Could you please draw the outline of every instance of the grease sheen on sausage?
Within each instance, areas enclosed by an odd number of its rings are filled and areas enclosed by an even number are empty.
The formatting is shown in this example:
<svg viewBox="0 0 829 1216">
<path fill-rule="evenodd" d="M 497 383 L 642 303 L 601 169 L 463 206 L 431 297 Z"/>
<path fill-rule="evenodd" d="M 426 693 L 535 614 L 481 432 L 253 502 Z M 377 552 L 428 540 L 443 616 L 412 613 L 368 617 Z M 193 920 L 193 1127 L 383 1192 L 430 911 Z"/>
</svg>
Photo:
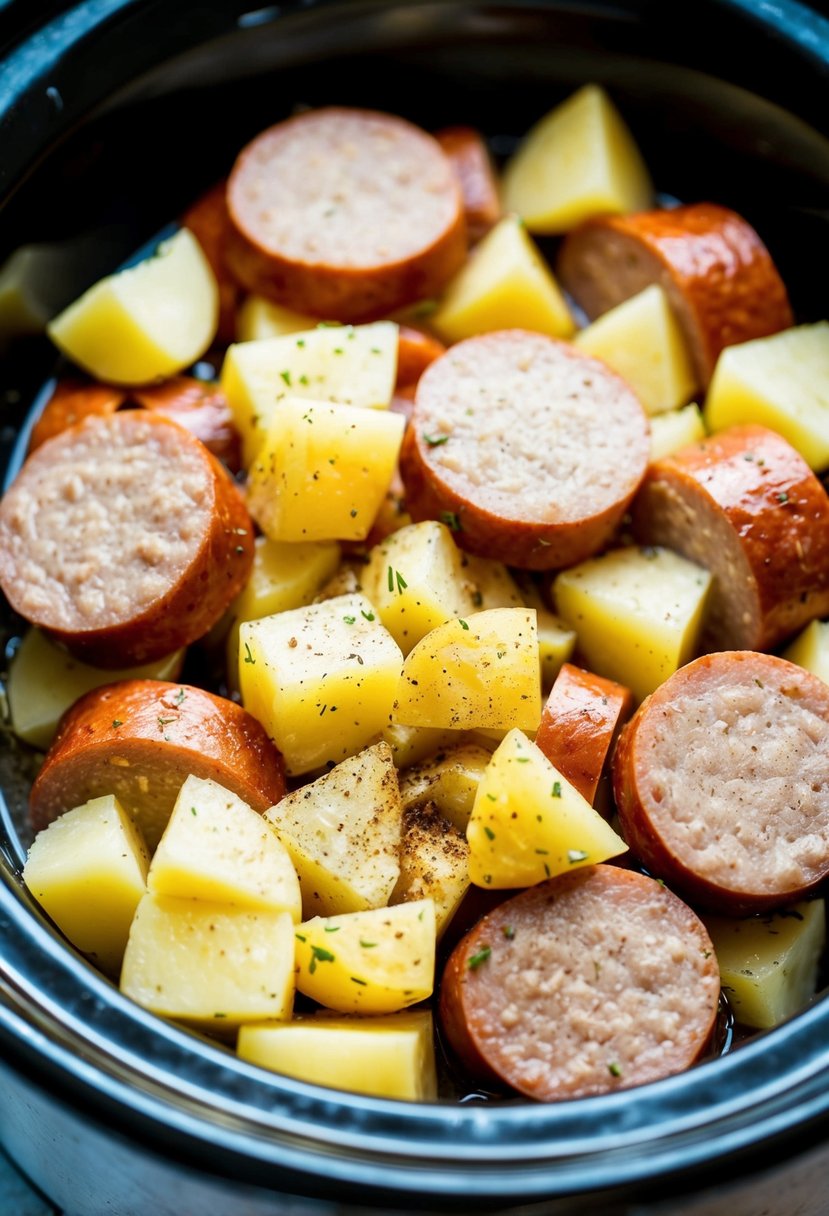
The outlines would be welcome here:
<svg viewBox="0 0 829 1216">
<path fill-rule="evenodd" d="M 648 420 L 634 392 L 608 366 L 561 341 L 515 328 L 491 333 L 457 343 L 424 371 L 418 383 L 412 417 L 399 458 L 409 512 L 414 520 L 441 519 L 452 527 L 457 544 L 471 552 L 529 569 L 550 569 L 572 564 L 598 551 L 611 537 L 645 472 L 650 448 Z"/>
<path fill-rule="evenodd" d="M 717 1014 L 720 983 L 718 967 L 706 929 L 689 907 L 655 880 L 636 872 L 603 865 L 585 867 L 538 885 L 505 902 L 488 915 L 456 946 L 445 968 L 441 987 L 440 1018 L 449 1042 L 472 1074 L 486 1082 L 505 1083 L 528 1097 L 549 1101 L 593 1095 L 640 1085 L 681 1071 L 695 1062 L 709 1045 Z"/>
<path fill-rule="evenodd" d="M 645 701 L 622 733 L 613 761 L 614 789 L 624 837 L 642 863 L 696 903 L 727 915 L 746 915 L 780 907 L 802 898 L 829 874 L 829 686 L 800 667 L 774 656 L 744 650 L 705 655 L 677 671 Z"/>
<path fill-rule="evenodd" d="M 199 441 L 175 423 L 145 410 L 119 412 L 108 418 L 90 418 L 42 445 L 31 455 L 0 505 L 0 584 L 14 609 L 86 661 L 105 668 L 139 665 L 171 653 L 205 635 L 245 584 L 253 562 L 253 529 L 241 493 L 225 469 Z"/>
</svg>

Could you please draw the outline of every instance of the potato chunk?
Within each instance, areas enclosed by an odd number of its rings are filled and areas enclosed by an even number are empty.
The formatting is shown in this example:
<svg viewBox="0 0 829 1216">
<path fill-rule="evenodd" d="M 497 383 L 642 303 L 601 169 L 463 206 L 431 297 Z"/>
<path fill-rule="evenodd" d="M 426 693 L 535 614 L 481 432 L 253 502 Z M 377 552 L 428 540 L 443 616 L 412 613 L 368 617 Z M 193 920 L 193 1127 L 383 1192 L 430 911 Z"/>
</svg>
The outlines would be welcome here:
<svg viewBox="0 0 829 1216">
<path fill-rule="evenodd" d="M 135 385 L 170 376 L 188 367 L 207 350 L 216 333 L 218 321 L 218 288 L 212 271 L 197 240 L 189 230 L 183 227 L 175 236 L 159 245 L 155 256 L 96 283 L 49 324 L 48 333 L 60 350 L 95 378 L 114 383 Z"/>
<path fill-rule="evenodd" d="M 813 621 L 795 639 L 782 656 L 829 683 L 829 622 Z"/>
<path fill-rule="evenodd" d="M 535 610 L 523 608 L 488 610 L 440 625 L 419 642 L 405 661 L 393 711 L 394 719 L 404 724 L 463 729 L 485 728 L 506 729 L 516 726 L 534 731 L 540 722 L 541 696 Z"/>
<path fill-rule="evenodd" d="M 683 333 L 662 288 L 654 284 L 605 313 L 576 335 L 573 342 L 587 353 L 603 360 L 629 383 L 650 415 L 657 415 L 686 403 L 696 389 L 696 380 Z"/>
<path fill-rule="evenodd" d="M 283 401 L 289 396 L 384 410 L 390 404 L 396 380 L 398 341 L 398 328 L 395 323 L 384 321 L 360 326 L 322 326 L 299 333 L 235 344 L 229 347 L 222 369 L 221 384 L 243 442 L 243 459 L 247 466 L 254 460 Z"/>
<path fill-rule="evenodd" d="M 816 990 L 818 963 L 825 944 L 826 922 L 824 900 L 800 903 L 788 910 L 757 918 L 742 920 L 709 916 L 704 917 L 720 968 L 722 983 L 737 1020 L 747 1026 L 760 1029 L 772 1028 L 804 1008 Z"/>
<path fill-rule="evenodd" d="M 435 804 L 442 815 L 460 830 L 465 831 L 471 814 L 478 787 L 491 758 L 491 752 L 470 742 L 447 747 L 429 759 L 411 768 L 400 779 L 400 790 L 403 807 L 407 808 L 429 801 Z"/>
<path fill-rule="evenodd" d="M 429 898 L 434 901 L 437 939 L 441 936 L 457 910 L 470 885 L 468 866 L 469 849 L 465 836 L 442 815 L 434 803 L 410 805 L 403 815 L 403 832 L 400 849 L 400 876 L 389 901 L 391 906 Z"/>
<path fill-rule="evenodd" d="M 382 738 L 391 748 L 393 761 L 397 770 L 404 770 L 431 756 L 442 748 L 454 745 L 458 738 L 457 732 L 426 727 L 411 727 L 389 722 L 382 732 Z"/>
<path fill-rule="evenodd" d="M 472 883 L 497 888 L 526 887 L 581 866 L 599 863 L 627 851 L 624 841 L 550 762 L 544 754 L 518 730 L 511 731 L 496 750 L 479 785 L 467 833 L 470 850 L 469 866 Z"/>
<path fill-rule="evenodd" d="M 96 798 L 54 820 L 33 842 L 22 874 L 30 892 L 72 944 L 109 975 L 117 978 L 135 909 L 145 894 L 149 854 L 138 830 L 113 795 Z"/>
<path fill-rule="evenodd" d="M 813 469 L 821 470 L 829 466 L 829 322 L 822 321 L 815 324 L 796 327 L 767 337 L 725 348 L 719 357 L 707 395 L 704 414 L 706 426 L 712 433 L 742 423 L 762 424 L 782 434 L 800 453 Z"/>
<path fill-rule="evenodd" d="M 163 835 L 151 862 L 147 885 L 153 894 L 233 904 L 245 908 L 287 912 L 298 923 L 302 912 L 299 882 L 290 856 L 267 821 L 240 798 L 217 783 L 191 775 L 184 782 Z"/>
<path fill-rule="evenodd" d="M 371 603 L 360 594 L 339 597 L 241 625 L 239 676 L 244 706 L 263 724 L 284 756 L 289 775 L 303 774 L 353 755 L 377 737 L 388 722 L 403 660 L 398 645 L 379 621 Z"/>
<path fill-rule="evenodd" d="M 296 989 L 327 1007 L 345 1013 L 392 1013 L 431 996 L 434 984 L 435 944 L 435 910 L 431 898 L 396 906 L 326 918 L 316 917 L 296 927 Z"/>
<path fill-rule="evenodd" d="M 294 925 L 289 913 L 242 909 L 227 905 L 147 894 L 138 906 L 125 952 L 120 985 L 122 993 L 154 1013 L 179 1020 L 213 1034 L 222 1035 L 245 1022 L 291 1018 L 294 989 Z"/>
<path fill-rule="evenodd" d="M 413 1010 L 382 1016 L 359 1018 L 335 1018 L 324 1013 L 300 1017 L 288 1023 L 243 1026 L 240 1030 L 237 1049 L 240 1058 L 296 1079 L 345 1091 L 407 1101 L 429 1101 L 437 1098 L 437 1088 L 432 1015 L 430 1010 Z"/>
<path fill-rule="evenodd" d="M 266 812 L 265 817 L 287 849 L 299 876 L 304 917 L 350 912 L 386 906 L 398 877 L 402 810 L 397 776 L 388 744 L 380 743 L 341 763 L 314 782 L 286 795 L 278 804 Z"/>
<path fill-rule="evenodd" d="M 237 333 L 239 342 L 257 341 L 315 329 L 318 322 L 316 318 L 295 311 L 254 294 L 250 294 L 244 300 L 237 313 Z"/>
<path fill-rule="evenodd" d="M 666 549 L 632 547 L 615 550 L 566 570 L 557 577 L 553 589 L 558 612 L 577 632 L 579 648 L 589 668 L 630 688 L 640 701 L 694 655 L 711 578 L 709 572 Z"/>
<path fill-rule="evenodd" d="M 706 437 L 706 432 L 699 406 L 694 402 L 680 409 L 661 414 L 651 419 L 651 461 L 656 461 Z"/>
<path fill-rule="evenodd" d="M 454 342 L 483 333 L 508 328 L 523 328 L 566 339 L 574 332 L 575 323 L 553 274 L 518 218 L 511 214 L 501 220 L 483 239 L 449 285 L 437 310 L 430 319 L 430 324 L 445 341 Z"/>
<path fill-rule="evenodd" d="M 519 214 L 532 232 L 549 234 L 564 233 L 595 214 L 618 214 L 647 209 L 652 203 L 653 192 L 647 169 L 630 132 L 603 89 L 591 83 L 578 90 L 533 127 L 505 168 L 503 181 L 504 207 Z"/>
<path fill-rule="evenodd" d="M 248 506 L 253 518 L 272 540 L 293 542 L 366 539 L 393 478 L 406 421 L 400 414 L 289 398 L 279 404 L 264 442 L 251 465 L 248 482 Z"/>
</svg>

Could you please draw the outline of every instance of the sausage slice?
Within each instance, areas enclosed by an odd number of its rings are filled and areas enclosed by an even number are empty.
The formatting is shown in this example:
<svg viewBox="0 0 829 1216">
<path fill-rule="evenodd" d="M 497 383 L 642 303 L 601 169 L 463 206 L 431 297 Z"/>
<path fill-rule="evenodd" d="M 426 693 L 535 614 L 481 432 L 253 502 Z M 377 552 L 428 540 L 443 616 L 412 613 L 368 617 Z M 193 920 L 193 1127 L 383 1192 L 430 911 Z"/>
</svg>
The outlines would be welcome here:
<svg viewBox="0 0 829 1216">
<path fill-rule="evenodd" d="M 445 352 L 446 348 L 439 340 L 422 331 L 406 325 L 399 326 L 396 391 L 414 386 L 425 369 Z"/>
<path fill-rule="evenodd" d="M 479 242 L 503 215 L 498 185 L 492 160 L 482 135 L 474 129 L 466 126 L 455 126 L 437 131 L 435 137 L 450 160 L 460 183 L 468 234 L 471 244 Z"/>
<path fill-rule="evenodd" d="M 829 685 L 783 658 L 746 651 L 731 651 L 701 657 L 672 675 L 641 707 L 621 735 L 613 763 L 614 791 L 625 840 L 648 868 L 696 902 L 726 915 L 746 915 L 794 903 L 829 875 Z"/>
<path fill-rule="evenodd" d="M 331 107 L 307 112 L 271 127 L 243 149 L 230 176 L 227 195 L 230 221 L 226 259 L 237 279 L 249 289 L 302 312 L 347 322 L 380 317 L 406 304 L 437 294 L 466 258 L 466 234 L 460 188 L 450 162 L 434 138 L 401 118 L 366 110 Z"/>
<path fill-rule="evenodd" d="M 400 461 L 409 512 L 414 520 L 441 519 L 453 528 L 458 545 L 472 552 L 530 569 L 547 569 L 570 565 L 598 551 L 608 541 L 642 479 L 649 457 L 649 427 L 643 408 L 626 383 L 602 363 L 567 344 L 536 333 L 515 329 L 487 334 L 458 343 L 427 368 L 418 382 L 412 419 L 405 436 Z"/>
<path fill-rule="evenodd" d="M 757 425 L 728 429 L 651 464 L 633 509 L 635 535 L 642 543 L 666 546 L 711 571 L 713 579 L 700 649 L 768 649 L 818 616 L 829 614 L 829 496 L 798 452 L 778 434 Z"/>
<path fill-rule="evenodd" d="M 144 664 L 193 642 L 211 628 L 246 582 L 253 562 L 253 528 L 240 492 L 224 468 L 197 439 L 171 421 L 145 411 L 125 411 L 106 418 L 91 418 L 42 445 L 28 460 L 0 505 L 0 584 L 15 611 L 45 630 L 83 660 L 106 669 Z"/>
<path fill-rule="evenodd" d="M 241 470 L 241 439 L 232 418 L 230 407 L 224 394 L 218 384 L 205 382 L 189 376 L 174 376 L 161 384 L 132 390 L 131 397 L 141 406 L 160 414 L 181 425 L 198 439 L 233 472 Z"/>
<path fill-rule="evenodd" d="M 259 722 L 239 705 L 194 687 L 153 680 L 126 680 L 90 691 L 67 711 L 32 788 L 28 807 L 34 831 L 39 831 L 64 812 L 101 795 L 114 794 L 137 822 L 150 849 L 156 848 L 180 789 L 188 774 L 217 781 L 262 814 L 285 795 L 283 759 Z"/>
<path fill-rule="evenodd" d="M 632 692 L 622 685 L 565 662 L 560 670 L 544 707 L 535 742 L 555 767 L 592 805 L 612 742 L 620 725 L 631 713 L 633 706 Z"/>
<path fill-rule="evenodd" d="M 602 216 L 587 221 L 565 239 L 557 268 L 563 284 L 592 319 L 655 283 L 663 286 L 687 339 L 700 387 L 707 385 L 722 348 L 778 332 L 793 325 L 793 317 L 784 285 L 768 251 L 753 228 L 740 215 L 724 207 L 707 202 L 672 209 L 651 211 L 622 216 Z"/>
<path fill-rule="evenodd" d="M 240 288 L 230 273 L 225 258 L 228 228 L 228 211 L 226 197 L 226 181 L 221 181 L 206 192 L 191 205 L 182 218 L 182 225 L 190 229 L 200 245 L 216 279 L 219 291 L 219 319 L 216 340 L 223 345 L 235 341 L 237 325 L 236 315 L 241 293 Z"/>
<path fill-rule="evenodd" d="M 444 970 L 439 1013 L 449 1042 L 473 1074 L 483 1080 L 506 1084 L 527 1096 L 548 1102 L 634 1087 L 682 1071 L 694 1063 L 708 1047 L 716 1020 L 720 985 L 718 968 L 711 941 L 701 921 L 678 897 L 646 875 L 601 864 L 580 869 L 538 885 L 505 902 L 488 915 L 457 945 Z"/>
<path fill-rule="evenodd" d="M 29 445 L 30 454 L 47 440 L 52 438 L 88 417 L 106 417 L 116 412 L 127 399 L 126 390 L 115 386 L 72 379 L 60 380 L 32 430 Z"/>
</svg>

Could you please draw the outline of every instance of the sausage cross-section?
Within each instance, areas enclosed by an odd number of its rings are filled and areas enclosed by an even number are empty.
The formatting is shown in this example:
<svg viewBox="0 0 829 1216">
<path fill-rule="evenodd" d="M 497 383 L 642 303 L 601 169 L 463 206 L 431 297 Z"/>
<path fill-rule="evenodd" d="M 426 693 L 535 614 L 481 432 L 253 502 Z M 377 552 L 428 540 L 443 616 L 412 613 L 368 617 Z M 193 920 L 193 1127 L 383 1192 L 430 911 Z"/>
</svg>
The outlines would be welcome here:
<svg viewBox="0 0 829 1216">
<path fill-rule="evenodd" d="M 471 1073 L 485 1082 L 505 1084 L 527 1096 L 545 1101 L 582 1097 L 640 1085 L 686 1069 L 707 1049 L 716 1020 L 720 985 L 718 967 L 709 936 L 701 921 L 681 900 L 652 878 L 612 866 L 588 866 L 538 885 L 506 901 L 488 915 L 457 945 L 446 966 L 441 987 L 440 1016 L 447 1038 Z"/>
<path fill-rule="evenodd" d="M 452 528 L 458 545 L 472 552 L 528 569 L 548 569 L 570 565 L 598 551 L 609 540 L 644 475 L 650 448 L 648 420 L 632 389 L 603 363 L 558 340 L 515 328 L 488 334 L 457 343 L 425 370 L 418 382 L 412 419 L 402 446 L 400 464 L 409 512 L 414 520 L 441 519 Z"/>
<path fill-rule="evenodd" d="M 471 127 L 454 126 L 436 132 L 435 137 L 450 160 L 460 182 L 465 212 L 467 229 L 471 243 L 477 243 L 496 224 L 503 214 L 495 172 L 487 146 L 481 134 Z"/>
<path fill-rule="evenodd" d="M 796 902 L 829 875 L 829 685 L 786 660 L 756 652 L 736 651 L 703 656 L 676 672 L 644 703 L 622 733 L 613 761 L 615 797 L 625 839 L 642 863 L 696 903 L 727 915 L 747 915 Z"/>
<path fill-rule="evenodd" d="M 222 465 L 195 437 L 173 422 L 143 410 L 116 413 L 107 418 L 90 418 L 40 446 L 29 458 L 0 505 L 0 584 L 15 611 L 65 644 L 79 658 L 105 668 L 141 665 L 170 653 L 200 638 L 212 627 L 245 584 L 253 564 L 253 528 L 240 491 Z"/>
</svg>

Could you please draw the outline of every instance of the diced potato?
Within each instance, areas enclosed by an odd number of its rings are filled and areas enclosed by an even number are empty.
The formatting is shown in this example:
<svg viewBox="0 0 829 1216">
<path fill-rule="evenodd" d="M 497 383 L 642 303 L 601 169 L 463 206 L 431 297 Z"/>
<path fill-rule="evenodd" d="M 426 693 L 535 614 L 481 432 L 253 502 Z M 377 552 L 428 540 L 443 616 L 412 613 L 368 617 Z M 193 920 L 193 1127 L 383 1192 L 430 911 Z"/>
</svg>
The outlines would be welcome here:
<svg viewBox="0 0 829 1216">
<path fill-rule="evenodd" d="M 110 976 L 117 977 L 135 910 L 145 894 L 149 854 L 138 830 L 113 795 L 96 798 L 60 816 L 35 837 L 22 873 L 30 892 L 72 944 Z"/>
<path fill-rule="evenodd" d="M 648 172 L 630 132 L 604 90 L 592 83 L 578 90 L 535 125 L 507 165 L 503 177 L 504 207 L 521 215 L 531 232 L 551 234 L 566 232 L 593 215 L 610 213 L 619 214 L 643 210 L 652 205 L 653 191 Z"/>
<path fill-rule="evenodd" d="M 376 409 L 387 409 L 395 387 L 399 328 L 391 321 L 357 326 L 322 326 L 300 333 L 230 345 L 221 372 L 221 385 L 230 405 L 235 423 L 242 437 L 244 464 L 249 465 L 256 456 L 282 401 L 290 396 Z"/>
<path fill-rule="evenodd" d="M 316 318 L 295 311 L 255 294 L 250 294 L 245 299 L 237 312 L 237 333 L 239 342 L 257 341 L 315 329 L 318 323 Z"/>
<path fill-rule="evenodd" d="M 184 782 L 163 835 L 151 862 L 146 886 L 153 894 L 231 904 L 246 908 L 286 912 L 297 922 L 301 919 L 302 909 L 299 882 L 291 859 L 277 835 L 263 817 L 236 795 L 215 782 L 190 775 Z"/>
<path fill-rule="evenodd" d="M 437 1099 L 437 1088 L 432 1015 L 430 1010 L 414 1010 L 368 1018 L 335 1018 L 324 1013 L 300 1017 L 289 1023 L 244 1026 L 240 1029 L 237 1048 L 238 1055 L 249 1062 L 296 1079 L 345 1091 L 398 1100 L 427 1101 Z"/>
<path fill-rule="evenodd" d="M 400 846 L 402 809 L 397 776 L 388 745 L 381 742 L 346 760 L 310 784 L 288 794 L 264 815 L 289 853 L 301 883 L 303 916 L 328 915 L 385 907 L 400 873 L 398 855 Z"/>
<path fill-rule="evenodd" d="M 239 629 L 242 622 L 253 620 L 310 604 L 322 587 L 337 569 L 341 547 L 334 541 L 299 543 L 280 542 L 261 536 L 256 538 L 253 565 L 247 584 L 230 607 L 231 622 L 226 644 L 228 677 L 232 686 L 238 686 Z"/>
<path fill-rule="evenodd" d="M 400 792 L 404 809 L 428 801 L 434 802 L 442 815 L 461 831 L 465 831 L 471 814 L 478 787 L 491 758 L 489 750 L 471 743 L 461 743 L 449 748 L 408 770 L 400 779 Z"/>
<path fill-rule="evenodd" d="M 435 910 L 431 898 L 386 908 L 326 918 L 316 917 L 296 927 L 296 989 L 326 1007 L 345 1013 L 389 1013 L 398 1011 L 429 997 L 433 991 L 435 955 Z"/>
<path fill-rule="evenodd" d="M 664 291 L 659 285 L 654 284 L 605 313 L 576 335 L 573 342 L 587 353 L 603 360 L 629 383 L 650 415 L 656 415 L 683 405 L 695 391 L 696 380 L 685 338 Z"/>
<path fill-rule="evenodd" d="M 402 414 L 286 398 L 275 412 L 267 437 L 251 465 L 248 480 L 248 507 L 254 519 L 270 538 L 277 541 L 365 540 L 392 481 L 406 424 Z"/>
<path fill-rule="evenodd" d="M 447 342 L 455 342 L 481 333 L 516 327 L 537 331 L 554 337 L 567 338 L 574 332 L 575 323 L 553 274 L 517 216 L 508 215 L 486 235 L 448 286 L 438 308 L 430 318 L 430 326 Z"/>
<path fill-rule="evenodd" d="M 526 887 L 584 865 L 599 863 L 627 851 L 625 843 L 536 746 L 519 731 L 513 729 L 496 750 L 479 785 L 467 833 L 470 850 L 469 865 L 471 881 L 477 885 L 498 888 Z"/>
<path fill-rule="evenodd" d="M 24 637 L 12 661 L 6 686 L 13 729 L 17 736 L 35 747 L 45 750 L 52 743 L 60 717 L 80 696 L 94 688 L 122 679 L 145 678 L 172 681 L 177 679 L 182 669 L 185 653 L 183 649 L 154 662 L 130 669 L 106 670 L 93 667 L 73 658 L 38 629 L 32 627 Z"/>
<path fill-rule="evenodd" d="M 535 610 L 523 608 L 504 608 L 475 613 L 468 618 L 446 622 L 427 635 L 406 658 L 392 711 L 394 720 L 407 725 L 427 725 L 456 729 L 524 727 L 533 731 L 540 724 L 541 696 Z"/>
<path fill-rule="evenodd" d="M 435 906 L 436 934 L 439 939 L 454 915 L 470 885 L 468 862 L 469 849 L 465 836 L 442 815 L 434 803 L 429 802 L 409 807 L 403 818 L 403 834 L 400 851 L 400 876 L 389 901 L 391 905 L 431 898 Z"/>
<path fill-rule="evenodd" d="M 402 666 L 402 655 L 397 644 L 379 620 L 369 600 L 360 595 L 347 595 L 241 625 L 239 677 L 244 706 L 263 723 L 284 757 L 289 775 L 307 773 L 355 754 L 380 734 L 389 720 Z"/>
<path fill-rule="evenodd" d="M 529 581 L 522 586 L 521 591 L 526 605 L 536 610 L 540 668 L 542 689 L 550 690 L 561 668 L 572 656 L 577 640 L 576 633 L 559 617 L 548 609 L 535 585 Z"/>
<path fill-rule="evenodd" d="M 767 337 L 725 348 L 719 357 L 707 395 L 704 413 L 705 424 L 712 433 L 742 423 L 762 424 L 782 434 L 800 453 L 813 469 L 821 470 L 829 466 L 829 321 L 796 327 Z"/>
<path fill-rule="evenodd" d="M 783 653 L 783 657 L 796 664 L 822 679 L 829 685 L 829 622 L 813 621 L 806 627 Z"/>
<path fill-rule="evenodd" d="M 656 461 L 706 437 L 706 430 L 698 404 L 692 403 L 679 410 L 661 414 L 651 419 L 651 460 Z"/>
<path fill-rule="evenodd" d="M 432 755 L 441 748 L 450 746 L 458 741 L 458 732 L 427 727 L 411 727 L 389 722 L 382 732 L 382 739 L 390 746 L 395 767 L 399 770 L 404 770 Z"/>
<path fill-rule="evenodd" d="M 825 943 L 826 931 L 825 905 L 823 899 L 800 903 L 791 909 L 757 918 L 741 920 L 705 915 L 704 920 L 712 940 L 720 969 L 722 984 L 737 1020 L 747 1026 L 760 1029 L 772 1028 L 804 1008 L 816 990 L 818 964 Z"/>
<path fill-rule="evenodd" d="M 655 690 L 668 676 L 694 656 L 711 577 L 707 571 L 666 549 L 632 547 L 614 550 L 560 573 L 554 582 L 554 595 L 559 613 L 578 635 L 578 647 L 590 669 L 628 686 L 639 701 Z"/>
<path fill-rule="evenodd" d="M 520 590 L 504 564 L 499 561 L 461 552 L 460 556 L 461 570 L 461 582 L 464 599 L 463 612 L 469 613 L 498 608 L 519 608 L 527 606 Z"/>
<path fill-rule="evenodd" d="M 245 1022 L 291 1018 L 294 990 L 294 924 L 288 912 L 256 911 L 220 904 L 148 894 L 141 900 L 134 918 L 124 958 L 120 984 L 121 992 L 152 1012 L 182 1021 L 216 1035 L 224 1035 Z"/>
<path fill-rule="evenodd" d="M 175 236 L 159 245 L 156 255 L 137 265 L 98 281 L 48 325 L 48 334 L 65 355 L 98 379 L 120 384 L 140 384 L 173 375 L 189 366 L 207 350 L 216 333 L 218 321 L 218 288 L 212 271 L 196 238 L 184 227 Z"/>
</svg>

